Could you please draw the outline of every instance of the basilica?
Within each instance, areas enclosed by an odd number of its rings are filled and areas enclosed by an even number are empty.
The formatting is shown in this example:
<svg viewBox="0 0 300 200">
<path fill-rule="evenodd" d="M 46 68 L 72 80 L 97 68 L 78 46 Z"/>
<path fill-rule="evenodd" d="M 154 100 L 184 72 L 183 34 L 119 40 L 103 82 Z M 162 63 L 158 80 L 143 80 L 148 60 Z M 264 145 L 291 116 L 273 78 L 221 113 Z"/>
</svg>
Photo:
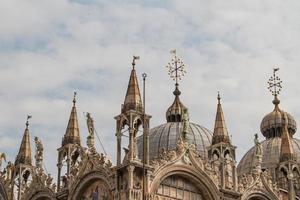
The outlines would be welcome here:
<svg viewBox="0 0 300 200">
<path fill-rule="evenodd" d="M 300 199 L 300 140 L 294 137 L 297 130 L 296 122 L 293 116 L 281 108 L 279 97 L 281 88 L 281 81 L 277 74 L 279 69 L 275 68 L 268 82 L 273 98 L 274 109 L 263 117 L 260 126 L 261 134 L 266 138 L 260 142 L 257 134 L 253 136 L 253 145 L 238 163 L 236 159 L 238 148 L 232 142 L 222 108 L 224 104 L 219 93 L 217 97 L 214 130 L 207 129 L 189 118 L 189 107 L 180 100 L 181 92 L 179 82 L 185 73 L 185 67 L 182 59 L 177 56 L 176 51 L 172 51 L 172 57 L 167 66 L 169 74 L 175 83 L 173 94 L 174 100 L 166 110 L 165 114 L 166 121 L 155 127 L 150 126 L 151 112 L 145 109 L 145 84 L 146 74 L 143 74 L 143 82 L 139 85 L 135 67 L 139 57 L 134 56 L 125 97 L 118 115 L 114 117 L 117 127 L 110 127 L 115 131 L 116 145 L 116 161 L 111 161 L 105 153 L 95 149 L 95 130 L 92 115 L 88 112 L 86 117 L 88 137 L 81 138 L 78 122 L 76 92 L 74 96 L 70 116 L 61 144 L 57 149 L 57 177 L 47 174 L 43 164 L 44 158 L 43 138 L 31 138 L 30 133 L 29 115 L 18 153 L 13 161 L 6 160 L 5 152 L 0 153 L 0 200 L 293 200 Z"/>
</svg>

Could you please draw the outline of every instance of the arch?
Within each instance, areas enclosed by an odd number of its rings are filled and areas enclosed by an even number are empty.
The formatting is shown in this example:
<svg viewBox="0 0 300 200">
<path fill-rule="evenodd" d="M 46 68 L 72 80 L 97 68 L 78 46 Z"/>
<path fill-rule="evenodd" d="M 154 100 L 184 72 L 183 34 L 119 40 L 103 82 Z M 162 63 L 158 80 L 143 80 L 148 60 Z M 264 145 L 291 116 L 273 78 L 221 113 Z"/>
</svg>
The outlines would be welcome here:
<svg viewBox="0 0 300 200">
<path fill-rule="evenodd" d="M 51 191 L 50 190 L 45 188 L 46 189 L 40 190 L 39 190 L 32 195 L 31 196 L 29 199 L 32 200 L 55 200 L 55 194 Z"/>
<path fill-rule="evenodd" d="M 79 180 L 77 184 L 74 188 L 74 189 L 69 193 L 73 195 L 69 199 L 73 200 L 77 200 L 81 198 L 80 197 L 90 186 L 98 181 L 99 182 L 107 189 L 108 194 L 108 198 L 109 200 L 112 199 L 112 195 L 113 185 L 110 183 L 109 178 L 109 177 L 105 172 L 101 171 L 94 171 L 87 174 Z M 98 191 L 98 186 L 97 189 Z"/>
<path fill-rule="evenodd" d="M 216 186 L 213 182 L 204 172 L 197 170 L 194 168 L 190 166 L 184 165 L 173 165 L 164 168 L 157 173 L 150 186 L 150 193 L 153 194 L 155 193 L 162 181 L 171 176 L 176 175 L 187 179 L 193 183 L 201 192 L 205 198 L 207 200 L 215 200 L 219 199 L 219 191 Z"/>
<path fill-rule="evenodd" d="M 273 200 L 272 197 L 268 196 L 268 195 L 263 193 L 255 192 L 256 193 L 251 193 L 250 195 L 245 198 L 245 200 Z"/>
</svg>

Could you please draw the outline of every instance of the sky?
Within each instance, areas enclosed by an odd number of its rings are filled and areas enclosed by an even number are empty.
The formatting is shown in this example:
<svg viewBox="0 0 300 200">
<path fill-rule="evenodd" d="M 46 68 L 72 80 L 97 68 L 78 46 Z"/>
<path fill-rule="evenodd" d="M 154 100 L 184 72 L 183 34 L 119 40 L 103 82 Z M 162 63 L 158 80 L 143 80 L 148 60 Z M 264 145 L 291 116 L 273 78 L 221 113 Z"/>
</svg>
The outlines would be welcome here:
<svg viewBox="0 0 300 200">
<path fill-rule="evenodd" d="M 272 97 L 267 88 L 267 82 L 275 66 L 280 68 L 279 75 L 283 81 L 283 90 L 280 96 L 281 102 L 280 107 L 294 116 L 297 122 L 300 118 L 298 76 L 300 72 L 299 64 L 300 52 L 300 2 L 296 0 L 281 1 L 277 0 L 236 0 L 220 1 L 192 0 L 188 1 L 176 0 L 159 1 L 115 0 L 104 1 L 100 0 L 0 0 L 0 113 L 0 152 L 5 152 L 9 160 L 14 161 L 24 132 L 27 113 L 33 116 L 30 122 L 31 147 L 34 155 L 34 136 L 40 137 L 44 145 L 45 163 L 47 170 L 56 174 L 57 149 L 65 132 L 72 105 L 73 91 L 78 92 L 77 107 L 82 143 L 86 144 L 87 130 L 83 112 L 91 112 L 95 122 L 95 126 L 110 158 L 115 162 L 116 145 L 114 116 L 118 115 L 126 93 L 133 55 L 140 55 L 136 68 L 141 87 L 141 73 L 147 73 L 147 113 L 152 114 L 151 127 L 166 123 L 165 113 L 173 100 L 174 83 L 170 78 L 165 67 L 171 58 L 170 49 L 177 49 L 177 55 L 182 58 L 186 66 L 187 75 L 180 82 L 181 100 L 189 109 L 191 121 L 213 130 L 217 100 L 217 91 L 220 91 L 227 125 L 233 144 L 237 146 L 237 161 L 253 146 L 254 134 L 260 132 L 260 122 L 265 115 L 273 110 Z M 95 141 L 98 151 L 102 151 L 99 141 Z M 260 140 L 265 138 L 259 134 Z M 295 137 L 300 137 L 298 132 Z"/>
</svg>

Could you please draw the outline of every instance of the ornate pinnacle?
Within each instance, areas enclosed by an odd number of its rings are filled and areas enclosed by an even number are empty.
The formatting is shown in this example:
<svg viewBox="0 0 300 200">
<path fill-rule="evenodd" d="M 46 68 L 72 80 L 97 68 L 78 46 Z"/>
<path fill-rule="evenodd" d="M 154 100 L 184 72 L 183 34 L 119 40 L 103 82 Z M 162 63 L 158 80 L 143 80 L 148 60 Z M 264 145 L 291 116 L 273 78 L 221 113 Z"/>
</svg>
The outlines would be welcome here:
<svg viewBox="0 0 300 200">
<path fill-rule="evenodd" d="M 182 79 L 182 78 L 186 73 L 185 69 L 184 71 L 185 65 L 182 59 L 178 57 L 176 53 L 176 49 L 172 50 L 170 52 L 173 56 L 171 60 L 172 61 L 168 63 L 166 67 L 168 69 L 168 73 L 172 80 L 173 79 L 175 81 L 176 89 L 178 85 L 178 81 Z"/>
<path fill-rule="evenodd" d="M 133 69 L 135 69 L 135 65 L 136 65 L 135 61 L 140 59 L 140 56 L 133 56 L 133 60 L 132 63 Z"/>
<path fill-rule="evenodd" d="M 276 72 L 280 69 L 278 68 L 274 68 L 273 71 L 273 76 L 271 76 L 268 82 L 268 88 L 271 93 L 274 97 L 273 103 L 276 105 L 278 105 L 280 102 L 277 97 L 280 94 L 282 87 L 281 85 L 282 83 L 281 79 L 276 75 Z"/>
</svg>

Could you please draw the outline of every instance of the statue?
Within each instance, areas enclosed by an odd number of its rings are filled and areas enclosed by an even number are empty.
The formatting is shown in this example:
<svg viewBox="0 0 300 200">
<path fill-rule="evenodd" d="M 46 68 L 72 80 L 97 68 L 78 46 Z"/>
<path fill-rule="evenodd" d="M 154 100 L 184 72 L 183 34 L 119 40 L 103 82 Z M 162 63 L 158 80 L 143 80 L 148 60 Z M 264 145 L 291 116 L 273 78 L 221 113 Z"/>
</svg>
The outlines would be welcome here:
<svg viewBox="0 0 300 200">
<path fill-rule="evenodd" d="M 87 138 L 87 145 L 89 148 L 93 148 L 94 146 L 94 123 L 93 119 L 90 114 L 91 113 L 87 113 L 86 118 L 87 116 L 87 122 L 88 130 L 89 134 Z"/>
<path fill-rule="evenodd" d="M 3 159 L 5 163 L 6 161 L 6 154 L 4 153 L 0 153 L 0 170 L 2 166 L 2 161 Z"/>
<path fill-rule="evenodd" d="M 183 112 L 183 118 L 182 116 L 183 122 L 183 132 L 182 130 L 183 135 L 183 139 L 187 138 L 186 137 L 187 132 L 188 134 L 189 124 L 189 119 L 188 110 L 186 107 Z"/>
<path fill-rule="evenodd" d="M 262 146 L 258 139 L 258 134 L 255 134 L 255 140 L 254 138 L 255 148 L 255 155 L 259 157 L 261 157 L 263 155 L 263 151 Z"/>
<path fill-rule="evenodd" d="M 36 137 L 34 138 L 36 149 L 35 159 L 36 161 L 36 167 L 40 168 L 44 167 L 42 166 L 43 162 L 43 145 L 41 141 L 38 137 Z"/>
</svg>

